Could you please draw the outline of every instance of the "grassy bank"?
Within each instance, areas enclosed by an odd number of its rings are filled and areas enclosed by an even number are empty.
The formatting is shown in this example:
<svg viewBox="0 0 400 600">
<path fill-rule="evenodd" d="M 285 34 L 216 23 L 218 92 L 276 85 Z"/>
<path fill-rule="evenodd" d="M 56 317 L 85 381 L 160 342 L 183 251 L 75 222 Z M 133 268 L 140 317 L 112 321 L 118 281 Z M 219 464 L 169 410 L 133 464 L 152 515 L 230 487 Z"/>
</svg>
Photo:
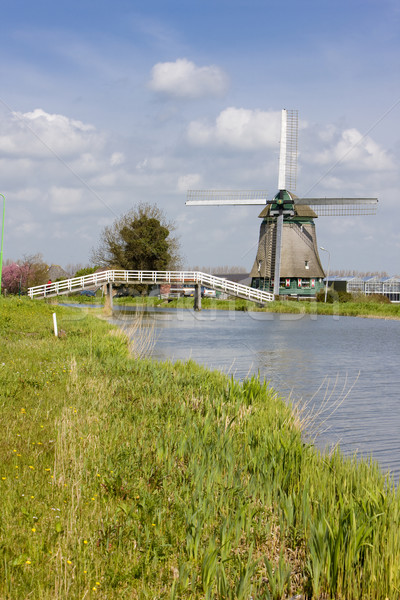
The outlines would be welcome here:
<svg viewBox="0 0 400 600">
<path fill-rule="evenodd" d="M 358 301 L 346 302 L 335 302 L 331 305 L 320 302 L 300 301 L 282 301 L 268 303 L 262 307 L 252 302 L 241 299 L 223 300 L 208 298 L 202 299 L 202 308 L 206 310 L 220 310 L 247 311 L 320 315 L 355 316 L 369 318 L 400 319 L 400 304 L 388 304 L 371 301 L 368 297 L 361 297 Z M 182 298 L 170 300 L 160 299 L 156 297 L 124 297 L 113 299 L 116 306 L 127 306 L 193 309 L 194 298 Z M 59 297 L 58 302 L 80 302 L 89 304 L 102 303 L 105 299 L 80 296 L 73 296 L 69 297 Z"/>
<path fill-rule="evenodd" d="M 6 599 L 136 598 L 195 599 L 278 599 L 297 593 L 312 598 L 398 598 L 400 586 L 399 494 L 392 489 L 376 466 L 342 458 L 339 452 L 324 457 L 302 439 L 298 418 L 268 387 L 253 379 L 242 384 L 192 363 L 174 364 L 131 359 L 125 338 L 105 322 L 79 311 L 32 301 L 0 298 L 1 355 L 0 360 L 1 398 L 0 484 L 1 504 L 0 529 L 0 597 Z M 65 335 L 55 339 L 52 330 L 52 311 Z"/>
</svg>

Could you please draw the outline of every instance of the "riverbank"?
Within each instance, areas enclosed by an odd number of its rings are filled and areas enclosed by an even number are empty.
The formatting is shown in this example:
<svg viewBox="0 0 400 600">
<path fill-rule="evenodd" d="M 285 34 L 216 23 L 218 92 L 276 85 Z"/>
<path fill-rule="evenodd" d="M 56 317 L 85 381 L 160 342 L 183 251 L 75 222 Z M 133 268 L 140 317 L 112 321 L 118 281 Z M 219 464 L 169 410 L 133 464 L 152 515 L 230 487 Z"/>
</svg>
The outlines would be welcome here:
<svg viewBox="0 0 400 600">
<path fill-rule="evenodd" d="M 254 379 L 240 384 L 217 372 L 211 372 L 193 363 L 159 363 L 144 359 L 135 360 L 129 355 L 127 340 L 116 328 L 79 310 L 24 300 L 0 298 L 0 305 L 2 405 L 2 441 L 0 446 L 2 501 L 1 527 L 2 547 L 0 598 L 147 598 L 282 598 L 288 591 L 316 598 L 395 598 L 399 585 L 400 540 L 397 535 L 400 499 L 376 466 L 343 458 L 337 450 L 331 457 L 323 456 L 301 438 L 301 419 L 270 388 Z M 53 311 L 64 336 L 56 339 L 52 330 Z"/>
<path fill-rule="evenodd" d="M 374 301 L 364 296 L 357 301 L 328 303 L 304 301 L 285 301 L 271 302 L 261 307 L 253 302 L 240 299 L 222 300 L 211 298 L 202 298 L 202 310 L 217 310 L 263 312 L 291 314 L 301 314 L 347 316 L 388 319 L 400 319 L 400 304 L 382 303 Z M 180 298 L 169 300 L 152 297 L 123 297 L 112 300 L 116 306 L 134 306 L 144 308 L 172 308 L 193 309 L 194 298 Z M 104 298 L 80 296 L 61 296 L 56 300 L 49 300 L 55 302 L 73 302 L 89 304 L 104 303 Z"/>
</svg>

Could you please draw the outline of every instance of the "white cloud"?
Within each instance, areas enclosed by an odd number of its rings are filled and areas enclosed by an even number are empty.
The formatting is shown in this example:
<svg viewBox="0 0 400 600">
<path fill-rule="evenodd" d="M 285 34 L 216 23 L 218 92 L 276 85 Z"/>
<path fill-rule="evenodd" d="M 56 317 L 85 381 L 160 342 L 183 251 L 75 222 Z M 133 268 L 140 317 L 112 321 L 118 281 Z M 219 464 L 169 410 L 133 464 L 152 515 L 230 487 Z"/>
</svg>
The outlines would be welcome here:
<svg viewBox="0 0 400 600">
<path fill-rule="evenodd" d="M 34 111 L 25 113 L 13 112 L 11 118 L 2 123 L 0 139 L 0 154 L 9 156 L 30 157 L 34 159 L 41 158 L 51 155 L 63 158 L 67 158 L 78 153 L 83 153 L 104 147 L 104 137 L 99 135 L 93 126 L 81 122 L 59 114 L 50 114 L 41 109 L 35 109 Z"/>
<path fill-rule="evenodd" d="M 187 59 L 178 59 L 174 62 L 157 63 L 152 69 L 152 76 L 149 86 L 155 91 L 178 97 L 195 98 L 206 96 L 217 96 L 223 94 L 227 88 L 228 84 L 228 79 L 225 73 L 218 67 L 214 65 L 199 67 Z"/>
<path fill-rule="evenodd" d="M 198 188 L 202 177 L 198 174 L 188 174 L 179 177 L 178 180 L 177 188 L 179 192 L 185 192 L 190 189 Z"/>
<path fill-rule="evenodd" d="M 187 135 L 189 142 L 197 146 L 216 145 L 246 150 L 253 150 L 267 147 L 278 148 L 280 132 L 280 124 L 281 112 L 254 110 L 240 108 L 228 107 L 219 114 L 213 126 L 201 121 L 193 121 L 189 124 Z"/>
<path fill-rule="evenodd" d="M 329 143 L 329 148 L 324 148 L 313 157 L 316 163 L 324 165 L 339 163 L 353 169 L 381 171 L 384 170 L 391 170 L 395 168 L 394 162 L 388 152 L 382 148 L 373 139 L 368 136 L 364 136 L 355 128 L 344 130 L 340 132 L 337 131 L 335 136 L 331 127 L 325 134 L 320 135 L 321 139 L 324 143 Z"/>
<path fill-rule="evenodd" d="M 125 157 L 123 153 L 121 152 L 115 152 L 111 155 L 110 160 L 110 165 L 113 166 L 118 166 L 124 163 L 125 161 Z"/>
<path fill-rule="evenodd" d="M 79 212 L 79 208 L 82 206 L 83 192 L 81 189 L 72 188 L 68 188 L 53 186 L 50 190 L 48 196 L 48 208 L 55 214 L 67 215 L 71 213 Z"/>
</svg>

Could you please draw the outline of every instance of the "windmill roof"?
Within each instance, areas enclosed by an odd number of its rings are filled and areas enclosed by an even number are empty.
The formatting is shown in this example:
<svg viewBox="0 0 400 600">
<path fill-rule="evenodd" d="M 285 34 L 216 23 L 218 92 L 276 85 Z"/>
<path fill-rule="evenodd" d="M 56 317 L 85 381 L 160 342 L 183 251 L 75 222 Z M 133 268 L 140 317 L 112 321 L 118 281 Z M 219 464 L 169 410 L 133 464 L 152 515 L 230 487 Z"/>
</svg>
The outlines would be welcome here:
<svg viewBox="0 0 400 600">
<path fill-rule="evenodd" d="M 296 215 L 302 217 L 306 217 L 317 218 L 317 214 L 307 205 L 298 205 L 294 205 Z"/>
<path fill-rule="evenodd" d="M 298 205 L 294 203 L 295 216 L 313 218 L 317 218 L 317 214 L 307 205 Z M 264 218 L 268 216 L 270 211 L 270 204 L 267 204 L 263 209 L 259 215 L 259 218 Z M 293 195 L 294 202 L 295 202 L 296 196 Z"/>
</svg>

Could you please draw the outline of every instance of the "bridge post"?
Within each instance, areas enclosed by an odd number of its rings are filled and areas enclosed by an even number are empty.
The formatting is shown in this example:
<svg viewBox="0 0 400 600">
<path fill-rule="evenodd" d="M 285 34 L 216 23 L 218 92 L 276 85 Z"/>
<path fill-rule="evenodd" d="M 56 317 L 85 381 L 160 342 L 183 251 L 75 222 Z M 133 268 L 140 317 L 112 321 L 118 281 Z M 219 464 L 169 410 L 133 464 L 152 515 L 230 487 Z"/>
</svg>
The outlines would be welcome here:
<svg viewBox="0 0 400 600">
<path fill-rule="evenodd" d="M 113 302 L 112 287 L 112 282 L 110 282 L 108 283 L 109 293 L 109 301 L 110 307 L 112 310 L 113 306 Z"/>
<path fill-rule="evenodd" d="M 105 292 L 105 304 L 104 306 L 106 313 L 112 312 L 113 306 L 112 286 L 112 282 L 109 282 L 105 284 L 106 289 Z"/>
<path fill-rule="evenodd" d="M 201 311 L 201 285 L 198 283 L 195 284 L 194 303 L 194 310 L 197 311 Z"/>
</svg>

